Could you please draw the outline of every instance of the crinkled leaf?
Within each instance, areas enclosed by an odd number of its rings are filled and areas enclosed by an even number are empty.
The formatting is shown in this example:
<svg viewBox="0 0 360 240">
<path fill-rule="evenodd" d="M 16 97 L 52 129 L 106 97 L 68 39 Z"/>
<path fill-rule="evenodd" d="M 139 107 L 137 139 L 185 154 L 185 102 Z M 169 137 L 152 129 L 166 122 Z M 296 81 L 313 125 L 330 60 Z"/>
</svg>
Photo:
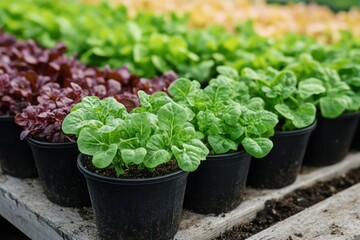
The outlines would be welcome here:
<svg viewBox="0 0 360 240">
<path fill-rule="evenodd" d="M 147 151 L 145 148 L 141 147 L 140 148 L 132 149 L 120 149 L 121 157 L 125 164 L 138 164 L 142 163 L 147 153 Z"/>
<path fill-rule="evenodd" d="M 102 105 L 101 111 L 103 115 L 105 115 L 104 119 L 106 120 L 109 116 L 111 116 L 121 118 L 124 113 L 126 113 L 126 109 L 125 106 L 117 101 L 116 100 L 116 99 L 112 97 L 108 97 L 101 100 L 101 107 Z"/>
<path fill-rule="evenodd" d="M 262 78 L 258 73 L 253 70 L 249 68 L 244 68 L 241 73 L 242 73 L 242 77 L 243 76 L 250 79 L 255 80 L 263 79 Z"/>
<path fill-rule="evenodd" d="M 175 102 L 180 103 L 182 103 L 188 106 L 194 106 L 195 102 L 195 99 L 200 90 L 200 83 L 196 81 L 191 81 L 188 79 L 183 78 L 179 78 L 169 86 L 168 90 Z"/>
<path fill-rule="evenodd" d="M 224 76 L 228 77 L 232 79 L 237 79 L 239 76 L 238 72 L 234 69 L 230 67 L 226 66 L 218 66 L 216 69 L 218 73 Z"/>
<path fill-rule="evenodd" d="M 255 97 L 251 98 L 246 104 L 246 108 L 247 107 L 251 110 L 255 111 L 264 109 L 264 107 L 265 103 L 263 99 L 259 97 Z"/>
<path fill-rule="evenodd" d="M 301 105 L 294 111 L 295 116 L 293 120 L 293 123 L 296 128 L 303 128 L 308 126 L 312 124 L 314 121 L 316 117 L 316 107 L 311 103 L 305 103 Z"/>
<path fill-rule="evenodd" d="M 261 158 L 267 155 L 271 150 L 273 146 L 273 144 L 271 140 L 267 138 L 250 138 L 246 137 L 241 142 L 245 150 L 252 156 L 256 158 Z"/>
<path fill-rule="evenodd" d="M 346 96 L 328 96 L 320 99 L 320 108 L 322 116 L 326 118 L 335 118 L 341 115 L 351 104 L 352 100 L 350 97 Z"/>
<path fill-rule="evenodd" d="M 115 144 L 110 144 L 107 149 L 100 152 L 98 152 L 93 155 L 92 162 L 95 167 L 100 168 L 105 168 L 112 164 L 114 158 L 117 152 L 117 145 Z"/>
<path fill-rule="evenodd" d="M 183 107 L 180 105 L 173 102 L 170 102 L 160 108 L 157 115 L 158 115 L 159 125 L 160 129 L 173 131 L 173 129 L 177 126 L 182 126 L 189 120 L 189 116 L 187 110 Z"/>
<path fill-rule="evenodd" d="M 310 79 L 303 80 L 299 82 L 298 89 L 298 93 L 300 97 L 300 98 L 305 99 L 310 97 L 310 96 L 326 92 L 326 88 L 323 85 L 322 81 L 318 79 L 314 78 L 308 78 Z"/>
<path fill-rule="evenodd" d="M 148 151 L 146 157 L 145 155 L 144 163 L 146 167 L 150 168 L 154 168 L 157 166 L 170 160 L 172 155 L 170 154 L 168 150 L 170 150 L 170 145 L 168 137 L 166 134 L 154 134 L 156 135 L 152 135 L 146 145 L 146 147 Z"/>
<path fill-rule="evenodd" d="M 290 120 L 294 120 L 295 117 L 293 112 L 288 105 L 287 105 L 283 103 L 281 104 L 276 104 L 274 107 L 279 114 L 285 118 Z"/>
<path fill-rule="evenodd" d="M 204 98 L 204 103 L 209 106 L 216 106 L 225 102 L 229 100 L 229 94 L 233 89 L 231 88 L 231 84 L 225 84 L 220 82 L 219 79 L 215 79 L 211 81 L 210 81 L 209 85 L 204 89 L 202 93 L 202 97 Z"/>
<path fill-rule="evenodd" d="M 209 135 L 221 134 L 222 132 L 221 125 L 221 121 L 220 119 L 216 117 L 214 113 L 208 110 L 206 111 L 200 111 L 196 116 L 197 124 L 198 129 L 202 132 Z"/>
<path fill-rule="evenodd" d="M 193 139 L 187 143 L 183 143 L 181 147 L 179 146 L 172 146 L 171 150 L 175 157 L 177 161 L 180 168 L 184 171 L 191 172 L 197 169 L 200 164 L 201 161 L 206 159 L 206 157 L 209 153 L 209 151 L 206 147 L 201 141 L 197 139 Z"/>
<path fill-rule="evenodd" d="M 134 149 L 138 148 L 140 144 L 140 140 L 136 137 L 132 137 L 132 138 L 119 139 L 118 145 L 119 147 L 119 149 Z"/>
<path fill-rule="evenodd" d="M 69 134 L 73 134 L 77 136 L 78 136 L 81 129 L 88 126 L 89 127 L 99 127 L 103 125 L 100 121 L 96 120 L 94 114 L 85 109 L 78 109 L 78 110 L 70 112 L 65 118 L 63 121 L 62 125 L 62 129 L 64 133 Z"/>
<path fill-rule="evenodd" d="M 236 125 L 225 125 L 224 127 L 224 131 L 229 135 L 231 139 L 235 141 L 236 140 L 242 137 L 245 132 L 245 127 L 244 127 L 239 123 L 234 124 Z"/>
<path fill-rule="evenodd" d="M 148 112 L 155 113 L 163 106 L 170 102 L 172 102 L 171 98 L 164 92 L 157 92 L 151 95 L 146 94 L 144 91 L 140 90 L 138 93 L 139 99 L 142 107 L 140 108 L 145 108 L 144 112 L 145 111 Z M 137 112 L 137 108 L 133 111 Z"/>
<path fill-rule="evenodd" d="M 226 123 L 226 124 L 230 125 L 234 125 L 239 122 L 240 117 L 242 113 L 242 109 L 240 104 L 235 103 L 227 106 L 226 107 L 224 110 L 222 117 Z"/>
<path fill-rule="evenodd" d="M 171 154 L 167 151 L 163 149 L 160 149 L 156 151 L 148 151 L 147 155 L 145 156 L 144 163 L 146 167 L 150 168 L 154 168 L 158 166 L 171 160 Z"/>
<path fill-rule="evenodd" d="M 100 106 L 101 106 L 101 101 L 98 97 L 94 96 L 87 96 L 85 97 L 71 109 L 71 112 L 76 111 L 79 109 L 83 109 L 87 110 L 92 111 Z"/>
<path fill-rule="evenodd" d="M 232 150 L 236 151 L 238 148 L 238 144 L 234 141 L 221 135 L 209 135 L 208 137 L 208 141 L 214 153 L 219 154 L 226 153 Z"/>
<path fill-rule="evenodd" d="M 100 133 L 95 129 L 90 128 L 86 128 L 82 130 L 81 131 L 77 140 L 77 144 L 80 152 L 81 152 L 88 155 L 93 155 L 99 152 L 103 152 L 107 148 L 109 144 L 105 141 L 104 136 L 105 134 Z"/>
<path fill-rule="evenodd" d="M 128 131 L 131 132 L 136 133 L 136 137 L 140 139 L 140 141 L 142 141 L 146 142 L 150 136 L 152 129 L 156 127 L 152 123 L 150 119 L 150 113 L 146 112 L 142 112 L 144 113 L 134 113 L 130 114 L 127 120 L 127 124 L 126 126 Z"/>
</svg>

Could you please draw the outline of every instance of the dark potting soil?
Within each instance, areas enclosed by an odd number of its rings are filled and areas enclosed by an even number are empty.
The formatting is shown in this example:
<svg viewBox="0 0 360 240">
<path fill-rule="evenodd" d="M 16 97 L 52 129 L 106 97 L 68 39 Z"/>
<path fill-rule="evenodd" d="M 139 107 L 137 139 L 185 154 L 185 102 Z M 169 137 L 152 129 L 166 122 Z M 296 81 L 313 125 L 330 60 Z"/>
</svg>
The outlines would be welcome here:
<svg viewBox="0 0 360 240">
<path fill-rule="evenodd" d="M 219 237 L 215 238 L 215 240 L 238 240 L 245 239 L 273 225 L 278 222 L 283 220 L 323 200 L 360 182 L 360 168 L 353 169 L 346 174 L 328 181 L 323 182 L 319 182 L 312 186 L 311 187 L 299 189 L 279 200 L 270 200 L 265 203 L 265 207 L 262 211 L 258 212 L 256 218 L 249 223 L 234 227 L 233 229 L 224 233 Z M 303 234 L 299 233 L 297 234 L 301 235 Z"/>
<path fill-rule="evenodd" d="M 124 174 L 120 176 L 119 177 L 119 178 L 126 179 L 127 179 L 149 178 L 163 176 L 180 170 L 175 159 L 167 163 L 162 164 L 157 167 L 154 171 L 151 171 L 147 169 L 141 169 L 140 170 L 138 166 L 131 166 L 127 169 L 126 169 Z M 85 168 L 94 173 L 105 176 L 114 178 L 118 178 L 116 172 L 114 168 L 107 167 L 109 168 L 100 169 L 96 168 L 92 163 L 90 157 L 85 157 L 82 162 Z"/>
</svg>

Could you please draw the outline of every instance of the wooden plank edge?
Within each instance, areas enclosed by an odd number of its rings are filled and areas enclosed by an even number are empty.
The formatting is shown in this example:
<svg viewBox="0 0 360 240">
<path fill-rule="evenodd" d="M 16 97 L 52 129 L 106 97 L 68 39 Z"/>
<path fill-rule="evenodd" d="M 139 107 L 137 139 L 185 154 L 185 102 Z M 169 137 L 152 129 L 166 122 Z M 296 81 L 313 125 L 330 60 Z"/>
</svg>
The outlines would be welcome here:
<svg viewBox="0 0 360 240">
<path fill-rule="evenodd" d="M 76 240 L 82 240 L 97 239 L 97 232 L 95 224 L 93 220 L 92 208 L 86 208 L 82 209 L 78 208 L 63 207 L 49 201 L 44 194 L 39 179 L 21 179 L 6 175 L 0 175 L 0 214 L 3 216 L 25 234 L 31 238 L 37 240 L 59 239 Z"/>
<path fill-rule="evenodd" d="M 182 222 L 179 230 L 175 237 L 176 240 L 189 240 L 196 239 L 209 240 L 214 238 L 234 226 L 249 222 L 256 217 L 256 213 L 264 208 L 264 204 L 267 200 L 278 199 L 297 189 L 310 186 L 319 181 L 325 181 L 345 173 L 352 169 L 356 168 L 360 166 L 360 153 L 349 153 L 344 160 L 336 164 L 330 166 L 308 169 L 307 173 L 299 175 L 295 183 L 282 189 L 274 190 L 261 190 L 247 189 L 245 195 L 245 200 L 234 210 L 228 213 L 217 216 L 210 216 L 193 213 L 185 210 L 183 214 L 187 217 Z"/>
<path fill-rule="evenodd" d="M 272 226 L 247 239 L 250 240 L 256 240 L 260 239 L 264 240 L 271 239 L 315 239 L 348 239 L 360 237 L 360 184 L 357 184 L 327 199 L 308 208 L 303 211 L 288 218 Z"/>
<path fill-rule="evenodd" d="M 17 200 L 11 193 L 7 192 L 0 188 L 0 214 L 20 230 L 31 239 L 44 240 L 56 240 L 69 239 L 61 232 L 56 230 L 45 220 L 39 215 L 33 212 L 25 205 Z"/>
</svg>

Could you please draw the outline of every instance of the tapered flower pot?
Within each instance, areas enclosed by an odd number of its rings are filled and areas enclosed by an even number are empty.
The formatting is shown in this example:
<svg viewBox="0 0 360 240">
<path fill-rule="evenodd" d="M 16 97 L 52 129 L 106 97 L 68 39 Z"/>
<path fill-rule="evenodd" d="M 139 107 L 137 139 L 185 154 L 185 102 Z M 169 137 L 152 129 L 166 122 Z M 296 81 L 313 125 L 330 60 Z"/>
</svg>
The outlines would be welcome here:
<svg viewBox="0 0 360 240">
<path fill-rule="evenodd" d="M 14 123 L 14 116 L 0 116 L 0 160 L 1 168 L 4 173 L 15 177 L 22 178 L 34 178 L 38 176 L 31 150 L 27 142 L 20 140 L 20 134 L 22 129 Z"/>
<path fill-rule="evenodd" d="M 242 200 L 242 196 L 245 188 L 250 162 L 250 155 L 244 151 L 240 151 L 232 153 L 216 155 L 210 155 L 202 162 L 197 170 L 189 174 L 185 197 L 184 203 L 184 207 L 194 212 L 206 214 L 212 213 L 217 214 L 230 211 L 238 206 Z"/>
<path fill-rule="evenodd" d="M 333 119 L 327 119 L 322 117 L 318 117 L 318 124 L 316 128 L 310 137 L 308 147 L 304 159 L 304 165 L 317 166 L 325 166 L 334 164 L 339 162 L 348 154 L 359 120 L 360 112 L 356 112 L 354 113 L 350 113 L 344 114 L 337 118 Z"/>
<path fill-rule="evenodd" d="M 31 147 L 39 177 L 43 185 L 44 192 L 47 198 L 52 202 L 65 207 L 77 207 L 90 206 L 91 204 L 84 176 L 78 171 L 77 164 L 77 158 L 79 154 L 78 148 L 76 142 L 56 143 L 50 143 L 38 141 L 31 138 L 26 138 L 30 146 Z"/>
<path fill-rule="evenodd" d="M 87 183 L 95 216 L 96 224 L 99 232 L 102 239 L 111 240 L 119 239 L 136 240 L 142 239 L 151 240 L 164 240 L 172 239 L 176 234 L 179 225 L 188 173 L 181 171 L 158 177 L 139 179 L 129 179 L 111 178 L 94 173 L 85 168 L 83 163 L 86 159 L 82 153 L 78 158 L 78 166 L 80 170 L 85 176 Z"/>
<path fill-rule="evenodd" d="M 316 121 L 313 124 L 305 128 L 291 131 L 276 132 L 274 136 L 271 139 L 274 145 L 269 154 L 263 158 L 255 159 L 257 158 L 252 158 L 247 182 L 247 185 L 255 188 L 268 189 L 278 189 L 292 184 L 296 179 L 300 171 L 301 166 L 306 150 L 311 133 L 313 132 L 316 126 Z"/>
<path fill-rule="evenodd" d="M 358 122 L 358 126 L 354 135 L 351 146 L 351 149 L 355 151 L 360 151 L 360 126 Z"/>
</svg>

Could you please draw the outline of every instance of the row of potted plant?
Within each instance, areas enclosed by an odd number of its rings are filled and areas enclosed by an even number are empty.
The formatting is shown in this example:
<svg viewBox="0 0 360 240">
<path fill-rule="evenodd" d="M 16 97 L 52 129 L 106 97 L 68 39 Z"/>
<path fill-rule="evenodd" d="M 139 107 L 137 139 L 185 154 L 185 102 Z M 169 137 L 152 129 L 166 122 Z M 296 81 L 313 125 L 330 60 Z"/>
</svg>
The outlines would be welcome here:
<svg viewBox="0 0 360 240">
<path fill-rule="evenodd" d="M 255 168 L 264 163 L 271 163 L 272 143 L 269 139 L 275 132 L 274 128 L 280 118 L 279 128 L 286 130 L 300 129 L 305 134 L 304 143 L 315 126 L 314 122 L 317 107 L 322 117 L 335 118 L 346 112 L 358 110 L 358 94 L 337 74 L 350 75 L 344 69 L 336 71 L 323 66 L 309 55 L 298 57 L 302 61 L 288 66 L 286 70 L 280 72 L 271 68 L 267 71 L 244 69 L 240 75 L 233 69 L 225 67 L 218 67 L 219 76 L 209 81 L 208 85 L 202 89 L 197 81 L 179 79 L 168 89 L 173 101 L 166 94 L 160 93 L 150 96 L 139 92 L 141 106 L 131 111 L 128 119 L 126 111 L 113 100 L 105 100 L 103 105 L 96 100 L 87 102 L 87 98 L 73 109 L 75 118 L 67 124 L 75 124 L 79 131 L 67 132 L 78 137 L 78 148 L 83 150 L 85 155 L 93 155 L 94 165 L 99 168 L 115 168 L 116 174 L 121 174 L 124 169 L 140 161 L 140 168 L 146 167 L 151 169 L 164 162 L 172 153 L 182 170 L 195 172 L 190 174 L 185 196 L 185 206 L 197 212 L 218 212 L 229 211 L 239 204 L 248 174 L 250 155 L 255 157 L 251 162 L 265 156 L 270 158 L 250 167 L 255 173 L 260 173 L 255 179 L 264 180 L 268 177 Z M 128 111 L 136 106 L 136 96 L 132 97 L 141 88 L 132 86 L 127 87 L 126 83 L 141 83 L 147 91 L 166 90 L 171 80 L 165 77 L 160 87 L 148 86 L 157 81 L 147 82 L 133 76 L 125 69 L 114 71 L 107 69 L 103 71 L 86 67 L 75 60 L 66 65 L 69 60 L 61 53 L 46 53 L 32 42 L 28 42 L 19 46 L 14 40 L 6 36 L 3 41 L 4 45 L 2 51 L 13 54 L 8 56 L 4 53 L 2 72 L 2 106 L 12 110 L 32 104 L 16 116 L 16 122 L 25 129 L 21 136 L 28 139 L 34 155 L 38 155 L 36 145 L 40 145 L 41 140 L 66 142 L 71 139 L 61 132 L 62 121 L 73 106 L 87 95 L 94 95 L 101 98 L 122 93 L 129 97 L 131 104 Z M 184 112 L 175 118 L 186 122 L 170 130 L 165 126 L 163 113 L 167 117 L 175 116 L 177 110 Z M 141 123 L 142 119 L 149 121 L 151 133 L 161 134 L 153 139 L 160 142 L 147 145 L 146 124 Z M 193 164 L 201 160 L 197 154 L 202 152 L 205 158 L 207 154 L 205 146 L 212 152 L 196 171 L 181 164 Z M 49 197 L 50 200 L 60 202 L 61 196 L 55 195 L 66 191 L 46 186 L 45 190 L 48 196 L 53 192 L 56 197 Z M 285 166 L 284 174 L 298 173 L 302 157 L 298 157 L 295 166 Z M 133 135 L 118 135 L 120 126 L 130 129 L 134 123 L 141 133 L 134 131 Z M 52 179 L 54 172 L 46 170 L 42 174 L 38 171 L 42 179 Z M 168 134 L 179 134 L 182 139 L 170 136 L 171 141 L 164 139 L 162 135 L 166 129 Z M 209 190 L 204 190 L 202 173 L 207 175 Z M 172 109 L 159 110 L 166 103 L 174 101 Z M 131 138 L 130 142 L 112 143 L 119 140 L 119 136 Z M 338 161 L 347 154 L 348 149 L 339 155 L 331 154 Z M 210 198 L 218 202 L 204 206 L 204 201 Z M 78 153 L 76 147 L 72 143 L 75 153 L 66 159 L 75 158 Z M 274 188 L 264 183 L 252 183 L 256 186 Z M 84 142 L 79 141 L 82 130 L 87 138 Z M 197 139 L 197 148 L 186 142 Z M 57 170 L 62 170 L 62 166 L 56 166 L 52 161 L 50 166 Z M 66 186 L 62 181 L 55 180 L 53 185 Z M 217 161 L 228 153 L 228 161 Z M 244 166 L 235 168 L 234 163 L 244 162 Z M 42 161 L 49 166 L 49 157 L 44 157 Z M 337 138 L 332 149 L 339 149 Z M 227 173 L 225 179 L 215 174 L 220 173 Z M 63 47 L 59 45 L 54 51 L 64 51 Z M 308 132 L 301 129 L 312 124 Z M 357 125 L 358 120 L 356 112 L 353 121 Z M 166 148 L 171 154 L 164 153 L 161 148 Z M 169 234 L 174 234 L 175 222 Z M 76 201 L 83 198 L 73 194 Z M 246 150 L 240 154 L 236 152 L 242 148 Z M 238 170 L 233 174 L 229 174 L 232 169 Z M 118 102 L 126 99 L 118 96 Z M 137 118 L 141 124 L 137 124 L 133 118 Z M 212 175 L 214 185 L 210 185 L 210 181 Z M 286 163 L 286 160 L 279 160 L 280 164 Z M 63 154 L 56 152 L 52 157 Z M 19 98 L 21 101 L 7 101 Z M 282 148 L 284 144 L 275 144 L 277 146 Z M 245 158 L 239 162 L 239 155 Z M 228 165 L 224 168 L 220 167 L 223 163 Z M 111 107 L 118 109 L 112 113 Z M 206 173 L 213 169 L 216 173 Z M 224 186 L 233 187 L 229 191 Z M 83 196 L 88 196 L 85 188 Z M 224 198 L 223 193 L 231 194 Z M 74 187 L 82 184 L 75 182 Z M 59 163 L 66 163 L 63 158 Z M 283 184 L 292 182 L 279 181 Z M 77 174 L 73 172 L 66 177 Z M 109 107 L 111 114 L 106 113 Z M 67 176 L 60 172 L 59 176 Z M 304 147 L 299 152 L 304 153 Z M 180 128 L 186 131 L 181 133 Z"/>
<path fill-rule="evenodd" d="M 52 49 L 45 49 L 40 47 L 32 41 L 20 42 L 8 35 L 0 33 L 0 51 L 1 55 L 0 64 L 0 102 L 1 140 L 0 153 L 1 167 L 4 173 L 17 177 L 26 178 L 39 176 L 43 183 L 45 194 L 52 201 L 63 206 L 81 206 L 90 204 L 85 181 L 77 169 L 75 159 L 79 153 L 74 136 L 64 135 L 61 128 L 62 122 L 73 106 L 85 96 L 92 95 L 102 98 L 112 96 L 124 105 L 130 110 L 139 104 L 138 98 L 135 94 L 139 89 L 150 93 L 161 90 L 166 90 L 168 85 L 177 77 L 173 72 L 169 72 L 160 77 L 155 77 L 151 80 L 137 77 L 126 68 L 112 70 L 106 67 L 102 70 L 92 67 L 88 67 L 71 57 L 65 55 L 65 48 L 62 44 Z"/>
<path fill-rule="evenodd" d="M 246 181 L 250 180 L 250 185 L 263 188 L 277 188 L 285 186 L 296 180 L 311 132 L 316 128 L 316 108 L 321 108 L 316 98 L 327 97 L 321 93 L 329 94 L 328 89 L 314 88 L 322 83 L 309 79 L 298 82 L 294 72 L 288 70 L 280 72 L 271 69 L 266 73 L 245 69 L 241 76 L 230 67 L 218 67 L 219 76 L 210 80 L 208 86 L 202 88 L 197 81 L 181 78 L 172 83 L 169 88 L 170 97 L 161 92 L 150 95 L 138 91 L 140 106 L 129 112 L 112 98 L 101 100 L 95 97 L 86 97 L 74 107 L 63 123 L 64 133 L 76 135 L 79 149 L 82 154 L 78 158 L 79 169 L 86 177 L 98 227 L 103 238 L 112 239 L 116 236 L 129 239 L 171 239 L 176 233 L 182 206 L 198 213 L 217 213 L 228 212 L 240 204 Z M 177 168 L 190 173 L 188 177 L 184 176 L 181 191 L 173 186 L 173 194 L 168 195 L 168 190 L 159 190 L 155 185 L 174 174 L 159 177 L 156 173 L 176 159 Z M 328 134 L 327 138 L 331 141 L 334 136 Z M 139 187 L 140 182 L 147 187 Z M 168 206 L 172 211 L 166 213 Z M 249 167 L 252 168 L 248 178 Z"/>
<path fill-rule="evenodd" d="M 345 111 L 354 111 L 358 109 L 356 95 L 346 83 L 342 81 L 335 71 L 323 66 L 308 55 L 303 55 L 301 63 L 281 72 L 270 68 L 266 71 L 245 68 L 240 75 L 237 71 L 228 67 L 217 67 L 219 75 L 210 81 L 206 87 L 202 89 L 197 81 L 179 79 L 169 87 L 169 92 L 172 99 L 162 92 L 151 96 L 139 92 L 141 106 L 134 109 L 129 116 L 137 116 L 138 120 L 155 121 L 137 113 L 158 114 L 158 110 L 166 103 L 174 101 L 187 114 L 179 117 L 186 122 L 191 121 L 193 128 L 184 127 L 183 142 L 177 143 L 170 136 L 171 144 L 181 144 L 192 139 L 198 139 L 198 148 L 187 144 L 188 150 L 168 146 L 182 169 L 195 172 L 190 174 L 185 196 L 185 207 L 201 213 L 217 213 L 229 211 L 240 203 L 247 178 L 250 186 L 266 188 L 278 188 L 292 183 L 296 178 L 310 133 L 315 127 L 316 107 L 322 115 L 329 117 L 337 117 Z M 153 150 L 159 149 L 145 160 L 140 162 L 140 168 L 155 168 L 170 156 L 160 149 L 165 145 L 152 143 L 148 146 L 146 142 L 146 135 L 135 133 L 137 140 L 129 136 L 130 142 L 114 144 L 110 141 L 119 141 L 118 129 L 120 125 L 130 130 L 133 123 L 143 131 L 145 126 L 143 122 L 139 125 L 128 119 L 129 126 L 123 124 L 126 112 L 114 99 L 104 101 L 104 107 L 97 100 L 86 102 L 83 96 L 94 95 L 103 98 L 113 94 L 118 101 L 125 100 L 115 94 L 121 94 L 124 88 L 128 94 L 135 94 L 141 87 L 127 87 L 127 83 L 142 83 L 143 90 L 152 91 L 166 89 L 172 78 L 166 76 L 157 87 L 150 85 L 158 81 L 146 82 L 133 76 L 125 69 L 113 71 L 107 68 L 103 71 L 86 67 L 75 60 L 66 65 L 69 59 L 63 56 L 63 52 L 54 54 L 49 50 L 42 49 L 32 42 L 18 43 L 10 37 L 3 35 L 3 51 L 13 53 L 8 57 L 4 54 L 3 64 L 2 99 L 7 99 L 11 96 L 22 101 L 14 101 L 13 106 L 36 104 L 29 106 L 16 116 L 16 122 L 23 127 L 22 138 L 27 138 L 36 160 L 36 167 L 43 181 L 52 180 L 44 189 L 47 196 L 52 201 L 65 206 L 89 205 L 87 190 L 81 177 L 66 183 L 64 179 L 73 179 L 78 173 L 72 160 L 78 156 L 78 150 L 72 136 L 62 134 L 62 119 L 69 116 L 64 125 L 65 132 L 78 137 L 78 147 L 85 155 L 94 155 L 92 159 L 98 168 L 114 168 L 117 174 L 148 155 L 148 150 L 138 144 L 143 144 Z M 297 135 L 304 135 L 302 140 L 291 140 L 299 146 L 299 155 L 295 156 L 294 144 L 287 149 L 284 143 L 290 142 L 289 138 L 281 143 L 275 142 L 275 147 L 270 151 L 273 145 L 269 138 L 275 133 L 272 139 L 283 138 L 278 136 L 285 135 L 297 128 Z M 200 161 L 190 150 L 205 154 L 207 147 L 211 151 L 205 162 L 195 171 Z M 49 143 L 44 145 L 41 141 L 62 142 L 53 151 Z M 181 167 L 181 159 L 193 164 L 198 161 L 192 168 Z M 132 97 L 134 103 L 126 105 L 129 111 L 136 106 L 136 97 Z M 33 95 L 36 99 L 37 103 L 23 101 Z M 71 146 L 72 153 L 65 154 L 64 146 Z M 279 166 L 278 171 L 264 171 L 275 165 Z M 69 114 L 70 109 L 83 98 L 84 102 L 73 108 L 73 113 Z M 85 143 L 80 136 L 80 129 L 86 132 Z M 22 76 L 26 80 L 18 84 L 16 75 Z M 64 156 L 60 160 L 49 162 L 49 156 L 53 159 L 58 156 Z M 41 156 L 39 147 L 48 151 L 45 156 Z M 274 173 L 279 181 L 274 181 L 268 173 Z M 282 156 L 276 155 L 276 148 L 281 148 Z M 248 178 L 250 156 L 256 157 L 251 160 L 250 174 Z M 53 51 L 65 51 L 61 45 Z M 95 84 L 90 81 L 94 73 L 96 77 Z M 289 132 L 275 132 L 275 125 L 278 129 Z M 117 106 L 117 111 L 111 111 L 112 105 Z M 295 163 L 289 164 L 290 154 Z M 122 120 L 108 120 L 115 118 L 112 113 Z M 292 175 L 291 180 L 285 180 L 287 175 Z M 211 203 L 203 204 L 208 199 L 213 199 Z M 99 132 L 87 132 L 97 128 Z M 340 104 L 331 104 L 339 99 Z M 337 161 L 346 154 L 345 150 Z M 291 152 L 284 154 L 284 148 Z M 3 101 L 2 106 L 10 106 Z M 19 109 L 14 106 L 6 109 Z M 310 74 L 307 67 L 312 66 Z M 69 130 L 69 126 L 78 130 Z M 65 194 L 71 188 L 69 196 Z M 125 164 L 121 163 L 125 156 Z M 161 111 L 165 115 L 170 113 Z M 159 128 L 153 126 L 154 131 Z"/>
<path fill-rule="evenodd" d="M 161 15 L 148 12 L 138 11 L 133 17 L 125 6 L 106 3 L 96 4 L 84 4 L 74 1 L 62 1 L 52 3 L 42 0 L 24 1 L 17 3 L 10 0 L 1 1 L 0 26 L 19 37 L 24 38 L 33 38 L 45 46 L 52 47 L 59 41 L 64 41 L 69 46 L 71 54 L 77 53 L 82 62 L 89 64 L 119 66 L 127 64 L 131 71 L 137 72 L 141 76 L 150 77 L 172 69 L 182 77 L 186 77 L 200 81 L 206 81 L 214 77 L 216 67 L 220 65 L 227 65 L 233 67 L 239 71 L 245 67 L 265 69 L 269 66 L 281 70 L 290 63 L 297 62 L 299 53 L 310 53 L 317 60 L 322 62 L 335 60 L 338 64 L 339 57 L 343 60 L 347 59 L 342 56 L 360 47 L 359 38 L 343 31 L 338 33 L 341 44 L 336 43 L 329 45 L 319 43 L 313 38 L 297 34 L 287 34 L 283 38 L 273 39 L 258 35 L 250 22 L 237 26 L 234 32 L 227 31 L 225 27 L 212 25 L 203 29 L 194 29 L 190 27 L 187 18 L 173 12 Z M 56 17 L 53 16 L 56 11 Z"/>
</svg>

